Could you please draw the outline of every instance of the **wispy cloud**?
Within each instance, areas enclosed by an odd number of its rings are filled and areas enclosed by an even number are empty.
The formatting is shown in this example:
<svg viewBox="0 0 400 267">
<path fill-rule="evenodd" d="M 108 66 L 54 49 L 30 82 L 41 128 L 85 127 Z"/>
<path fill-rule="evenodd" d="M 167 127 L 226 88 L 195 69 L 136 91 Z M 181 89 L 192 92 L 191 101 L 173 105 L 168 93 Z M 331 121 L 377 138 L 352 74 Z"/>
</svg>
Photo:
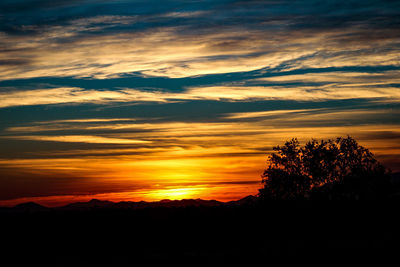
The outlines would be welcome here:
<svg viewBox="0 0 400 267">
<path fill-rule="evenodd" d="M 344 74 L 340 73 L 330 74 L 290 75 L 250 80 L 243 84 L 221 85 L 213 85 L 201 87 L 190 87 L 181 93 L 177 93 L 158 90 L 143 90 L 127 88 L 118 90 L 90 90 L 79 88 L 68 87 L 28 90 L 17 90 L 0 93 L 0 108 L 16 106 L 33 105 L 44 105 L 70 103 L 87 103 L 104 104 L 116 102 L 127 102 L 144 103 L 148 102 L 165 103 L 180 101 L 206 100 L 223 101 L 275 100 L 315 101 L 341 99 L 378 99 L 394 101 L 400 101 L 400 88 L 391 84 L 399 82 L 395 72 L 391 78 L 382 74 L 374 75 Z M 252 85 L 263 83 L 263 85 Z M 291 83 L 302 83 L 300 84 L 289 84 Z"/>
<path fill-rule="evenodd" d="M 142 140 L 125 139 L 119 138 L 114 138 L 98 136 L 80 135 L 55 136 L 46 136 L 43 135 L 39 136 L 21 136 L 7 137 L 13 139 L 25 140 L 46 141 L 64 142 L 81 143 L 105 144 L 137 144 L 150 143 L 150 141 Z"/>
<path fill-rule="evenodd" d="M 299 110 L 281 110 L 263 111 L 249 112 L 245 112 L 233 113 L 226 116 L 227 118 L 232 119 L 244 119 L 248 118 L 271 117 L 275 117 L 273 116 L 280 117 L 295 114 L 301 114 L 305 112 L 314 112 L 317 110 L 309 109 L 301 109 Z"/>
<path fill-rule="evenodd" d="M 188 91 L 187 95 L 193 99 L 225 100 L 229 101 L 230 100 L 236 101 L 240 100 L 265 99 L 274 100 L 283 99 L 288 100 L 307 101 L 333 99 L 375 98 L 389 98 L 395 100 L 399 100 L 400 92 L 397 88 L 377 88 L 379 89 L 359 87 L 345 88 L 335 85 L 317 87 L 313 86 L 297 86 L 293 87 L 289 86 L 286 87 L 282 86 L 214 86 L 199 88 L 193 88 Z"/>
<path fill-rule="evenodd" d="M 293 15 L 289 8 L 281 8 L 290 4 L 300 9 L 297 3 L 279 2 L 268 2 L 261 5 L 228 5 L 221 2 L 208 7 L 195 5 L 189 10 L 167 10 L 163 13 L 145 14 L 138 12 L 126 15 L 114 14 L 92 14 L 77 18 L 66 16 L 66 19 L 45 25 L 34 21 L 27 25 L 13 25 L 14 29 L 23 33 L 18 35 L 7 29 L 0 33 L 3 37 L 0 46 L 8 48 L 0 50 L 2 62 L 0 80 L 52 76 L 62 77 L 66 76 L 100 78 L 117 77 L 129 73 L 176 78 L 211 74 L 250 71 L 260 69 L 282 67 L 289 69 L 361 66 L 399 65 L 399 42 L 398 25 L 394 23 L 387 25 L 385 18 L 393 20 L 396 14 L 390 4 L 379 6 L 380 12 L 364 8 L 365 16 L 347 8 L 342 9 L 342 15 L 332 14 L 328 4 L 323 4 L 318 7 L 308 6 L 309 11 L 301 16 Z M 319 27 L 308 22 L 319 18 Z M 110 9 L 119 9 L 118 3 L 110 4 Z M 319 12 L 318 8 L 323 8 L 325 13 Z"/>
<path fill-rule="evenodd" d="M 23 90 L 0 93 L 1 100 L 0 107 L 20 106 L 29 105 L 43 105 L 69 103 L 99 103 L 97 104 L 112 102 L 160 102 L 164 101 L 174 96 L 172 95 L 156 92 L 149 92 L 137 90 L 122 90 L 118 91 L 104 90 L 87 90 L 80 88 L 50 88 L 48 89 Z"/>
<path fill-rule="evenodd" d="M 277 82 L 286 83 L 325 83 L 346 84 L 354 86 L 372 86 L 386 84 L 396 83 L 400 83 L 400 71 L 396 70 L 390 70 L 392 71 L 376 72 L 361 72 L 353 71 L 351 72 L 339 71 L 316 73 L 295 74 L 291 75 L 279 75 L 271 77 L 267 77 L 255 79 L 253 81 Z"/>
</svg>

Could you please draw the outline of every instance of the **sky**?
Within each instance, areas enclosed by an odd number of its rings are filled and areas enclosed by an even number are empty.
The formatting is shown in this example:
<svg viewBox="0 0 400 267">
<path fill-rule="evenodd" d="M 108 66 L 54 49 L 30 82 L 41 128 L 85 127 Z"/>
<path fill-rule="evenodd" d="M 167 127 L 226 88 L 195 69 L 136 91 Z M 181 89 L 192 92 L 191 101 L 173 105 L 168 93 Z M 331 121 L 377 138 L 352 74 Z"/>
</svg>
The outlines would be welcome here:
<svg viewBox="0 0 400 267">
<path fill-rule="evenodd" d="M 128 201 L 197 198 L 225 201 L 235 200 L 258 192 L 267 157 L 275 146 L 296 137 L 303 143 L 311 138 L 326 139 L 349 135 L 373 152 L 377 159 L 393 171 L 400 170 L 400 1 L 351 0 L 309 1 L 272 0 L 268 1 L 189 0 L 185 1 L 63 0 L 1 0 L 0 5 L 0 205 L 10 205 L 30 201 L 52 206 L 95 198 L 117 201 Z"/>
</svg>

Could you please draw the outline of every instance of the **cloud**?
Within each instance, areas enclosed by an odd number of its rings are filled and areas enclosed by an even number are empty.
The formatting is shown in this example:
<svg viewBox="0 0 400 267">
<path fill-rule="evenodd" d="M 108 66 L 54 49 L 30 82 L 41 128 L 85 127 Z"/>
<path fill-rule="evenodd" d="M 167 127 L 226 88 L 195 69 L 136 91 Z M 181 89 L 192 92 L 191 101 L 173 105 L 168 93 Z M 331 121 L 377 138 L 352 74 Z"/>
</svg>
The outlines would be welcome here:
<svg viewBox="0 0 400 267">
<path fill-rule="evenodd" d="M 48 33 L 51 37 L 40 37 L 33 40 L 28 44 L 21 40 L 14 40 L 10 37 L 7 46 L 14 47 L 14 51 L 3 53 L 9 62 L 19 62 L 14 66 L 1 67 L 2 71 L 0 79 L 14 79 L 53 76 L 63 77 L 67 76 L 82 77 L 89 77 L 102 79 L 116 77 L 129 73 L 139 72 L 145 75 L 156 76 L 161 76 L 173 78 L 222 73 L 245 72 L 266 68 L 275 68 L 279 66 L 284 66 L 288 69 L 337 67 L 348 66 L 365 66 L 398 65 L 399 57 L 396 51 L 384 44 L 374 44 L 374 50 L 369 50 L 372 44 L 365 44 L 357 50 L 350 53 L 346 47 L 337 52 L 324 52 L 326 46 L 330 46 L 327 42 L 327 33 L 315 33 L 310 36 L 301 36 L 297 34 L 287 33 L 291 37 L 283 36 L 275 36 L 272 40 L 265 37 L 275 34 L 273 32 L 254 30 L 227 29 L 227 32 L 218 33 L 207 33 L 196 36 L 179 34 L 179 26 L 160 30 L 140 33 L 123 33 L 75 38 L 66 36 L 75 33 L 64 29 L 57 29 L 55 33 Z M 55 42 L 53 38 L 72 38 L 72 42 Z M 28 62 L 24 65 L 19 64 L 23 60 Z M 16 42 L 20 43 L 19 48 L 15 47 Z M 378 50 L 376 45 L 384 47 Z"/>
<path fill-rule="evenodd" d="M 86 91 L 79 88 L 51 88 L 49 89 L 40 89 L 34 90 L 16 91 L 6 92 L 0 93 L 1 100 L 0 107 L 4 107 L 24 105 L 32 105 L 55 104 L 63 103 L 88 102 L 92 102 L 101 101 L 105 99 L 110 99 L 121 98 L 121 93 L 108 91 L 109 92 L 93 91 Z"/>
<path fill-rule="evenodd" d="M 162 102 L 172 96 L 167 94 L 156 92 L 149 92 L 137 90 L 122 90 L 118 91 L 104 90 L 85 90 L 81 88 L 69 87 L 61 87 L 59 88 L 38 89 L 32 90 L 24 90 L 5 92 L 0 93 L 1 100 L 0 107 L 22 106 L 27 105 L 43 105 L 69 103 L 97 103 L 99 104 L 113 102 L 132 102 L 136 101 L 141 102 Z"/>
<path fill-rule="evenodd" d="M 47 141 L 62 142 L 82 143 L 103 144 L 139 144 L 150 143 L 150 141 L 142 140 L 125 139 L 119 138 L 114 138 L 98 136 L 78 135 L 56 136 L 47 136 L 42 135 L 38 136 L 21 136 L 7 137 L 7 138 L 23 140 Z"/>
<path fill-rule="evenodd" d="M 400 89 L 395 85 L 399 83 L 398 71 L 387 71 L 389 72 L 371 74 L 367 73 L 350 73 L 340 72 L 277 76 L 264 78 L 259 78 L 223 85 L 216 85 L 189 87 L 183 92 L 179 93 L 157 90 L 145 90 L 126 88 L 115 90 L 90 90 L 74 87 L 65 87 L 29 90 L 13 90 L 0 92 L 0 108 L 30 105 L 45 105 L 71 103 L 84 104 L 82 103 L 108 104 L 118 102 L 149 103 L 169 103 L 179 101 L 241 101 L 274 100 L 315 101 L 343 99 L 379 99 L 383 101 L 393 101 L 398 102 L 400 98 Z"/>
<path fill-rule="evenodd" d="M 371 66 L 392 65 L 399 66 L 399 32 L 393 3 L 361 5 L 361 13 L 345 5 L 339 10 L 330 3 L 315 6 L 306 1 L 303 6 L 298 3 L 289 3 L 284 1 L 247 4 L 241 3 L 230 4 L 221 2 L 211 5 L 195 3 L 188 4 L 186 9 L 178 9 L 179 2 L 167 1 L 165 12 L 150 12 L 150 2 L 131 6 L 127 3 L 112 3 L 104 4 L 111 12 L 70 15 L 71 10 L 62 10 L 66 15 L 54 20 L 41 18 L 23 23 L 24 19 L 16 20 L 10 13 L 5 16 L 6 22 L 12 24 L 11 28 L 17 30 L 22 34 L 15 34 L 11 31 L 3 30 L 0 45 L 0 59 L 8 64 L 0 66 L 0 80 L 42 77 L 86 77 L 103 79 L 122 76 L 131 73 L 139 73 L 146 76 L 157 76 L 174 78 L 213 74 L 251 71 L 261 69 L 285 68 L 290 69 L 338 67 L 349 66 Z M 90 8 L 97 3 L 84 3 Z M 302 10 L 301 15 L 291 10 Z M 128 11 L 122 14 L 121 7 Z M 14 26 L 15 21 L 22 21 Z M 315 20 L 319 23 L 309 23 Z"/>
<path fill-rule="evenodd" d="M 294 114 L 296 115 L 300 115 L 304 113 L 305 112 L 314 112 L 318 110 L 312 109 L 299 109 L 297 110 L 280 110 L 264 111 L 248 112 L 244 112 L 232 113 L 226 116 L 226 118 L 231 119 L 241 119 L 267 117 L 280 117 Z"/>
<path fill-rule="evenodd" d="M 360 72 L 354 71 L 352 72 L 338 71 L 315 73 L 296 74 L 290 75 L 279 75 L 271 77 L 266 77 L 252 80 L 257 81 L 295 83 L 326 83 L 345 84 L 363 86 L 372 86 L 389 84 L 394 83 L 400 83 L 400 79 L 399 77 L 400 73 L 397 69 L 392 71 L 376 72 Z"/>
<path fill-rule="evenodd" d="M 351 87 L 333 85 L 332 85 L 318 87 L 312 86 L 214 86 L 194 88 L 190 89 L 186 94 L 189 99 L 200 99 L 233 101 L 254 100 L 258 99 L 271 100 L 285 100 L 308 101 L 317 101 L 329 99 L 346 99 L 369 98 L 386 98 L 398 101 L 400 97 L 400 90 L 397 88 L 386 87 L 380 88 Z"/>
<path fill-rule="evenodd" d="M 355 132 L 378 129 L 389 129 L 393 131 L 397 126 L 390 118 L 398 116 L 399 111 L 388 109 L 381 109 L 355 108 L 349 109 L 310 108 L 304 109 L 282 110 L 278 109 L 265 111 L 228 113 L 207 121 L 190 122 L 173 121 L 155 121 L 149 122 L 145 120 L 129 121 L 93 119 L 89 120 L 65 120 L 54 125 L 52 121 L 46 123 L 38 122 L 16 127 L 8 127 L 1 138 L 6 139 L 62 142 L 80 142 L 92 144 L 112 144 L 129 145 L 124 147 L 91 147 L 88 152 L 94 149 L 103 154 L 105 148 L 111 153 L 118 152 L 139 153 L 151 153 L 153 149 L 155 153 L 160 155 L 164 153 L 168 156 L 181 156 L 216 154 L 255 153 L 254 149 L 263 144 L 277 142 L 275 138 L 283 138 L 287 132 L 287 138 L 297 133 L 301 136 L 318 133 L 322 134 L 325 130 L 335 132 L 344 129 L 351 129 Z M 365 124 L 372 121 L 380 122 L 380 126 Z"/>
</svg>

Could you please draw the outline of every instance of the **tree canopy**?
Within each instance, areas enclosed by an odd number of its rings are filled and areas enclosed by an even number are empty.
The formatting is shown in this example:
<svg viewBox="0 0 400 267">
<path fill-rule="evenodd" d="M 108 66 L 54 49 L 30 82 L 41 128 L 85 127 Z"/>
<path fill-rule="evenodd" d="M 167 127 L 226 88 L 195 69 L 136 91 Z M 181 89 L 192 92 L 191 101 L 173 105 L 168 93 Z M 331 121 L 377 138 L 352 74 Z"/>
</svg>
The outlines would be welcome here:
<svg viewBox="0 0 400 267">
<path fill-rule="evenodd" d="M 283 146 L 277 146 L 273 148 L 274 152 L 268 158 L 267 163 L 267 167 L 262 175 L 262 180 L 263 188 L 259 190 L 259 196 L 264 199 L 288 200 L 294 199 L 376 199 L 384 197 L 389 189 L 390 172 L 374 158 L 374 155 L 367 149 L 359 145 L 356 140 L 348 136 L 345 138 L 340 137 L 334 140 L 320 141 L 313 139 L 302 146 L 296 138 L 286 142 Z"/>
</svg>

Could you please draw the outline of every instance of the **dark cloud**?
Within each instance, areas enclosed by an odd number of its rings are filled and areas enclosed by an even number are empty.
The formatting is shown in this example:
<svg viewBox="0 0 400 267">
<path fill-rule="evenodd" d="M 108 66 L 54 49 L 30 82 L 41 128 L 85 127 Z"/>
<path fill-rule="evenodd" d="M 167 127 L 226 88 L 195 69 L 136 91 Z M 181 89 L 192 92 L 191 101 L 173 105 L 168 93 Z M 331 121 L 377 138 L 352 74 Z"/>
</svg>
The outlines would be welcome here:
<svg viewBox="0 0 400 267">
<path fill-rule="evenodd" d="M 7 66 L 16 66 L 25 65 L 29 63 L 31 61 L 28 59 L 3 59 L 5 60 L 0 60 L 0 65 Z"/>
<path fill-rule="evenodd" d="M 90 2 L 91 1 L 73 0 L 55 0 L 57 1 L 49 0 L 5 0 L 1 2 L 0 6 L 4 12 L 18 12 L 37 9 L 48 8 L 56 8 L 74 5 L 78 4 L 82 4 Z"/>
<path fill-rule="evenodd" d="M 217 30 L 221 27 L 231 26 L 252 27 L 262 28 L 267 27 L 278 30 L 284 29 L 288 26 L 295 29 L 324 28 L 332 28 L 364 25 L 380 28 L 390 25 L 398 27 L 398 12 L 400 5 L 397 1 L 222 1 L 163 1 L 163 5 L 158 5 L 158 1 L 62 1 L 33 0 L 29 1 L 2 1 L 0 8 L 2 10 L 3 30 L 11 32 L 28 25 L 42 27 L 53 25 L 68 25 L 71 20 L 82 19 L 98 16 L 138 16 L 139 25 L 126 26 L 120 30 L 131 30 L 138 26 L 140 29 L 170 26 L 182 26 L 199 30 L 206 28 Z M 186 16 L 178 15 L 187 12 L 206 11 L 203 15 L 190 15 Z"/>
<path fill-rule="evenodd" d="M 7 168 L 0 168 L 0 184 L 2 185 L 0 188 L 0 200 L 4 200 L 29 197 L 61 196 L 66 195 L 86 195 L 126 191 L 134 191 L 140 189 L 147 188 L 149 186 L 132 183 L 131 184 L 123 183 L 117 184 L 111 180 L 110 180 L 105 187 L 104 181 L 100 183 L 94 178 L 82 177 L 74 175 L 52 173 L 40 174 Z"/>
</svg>

